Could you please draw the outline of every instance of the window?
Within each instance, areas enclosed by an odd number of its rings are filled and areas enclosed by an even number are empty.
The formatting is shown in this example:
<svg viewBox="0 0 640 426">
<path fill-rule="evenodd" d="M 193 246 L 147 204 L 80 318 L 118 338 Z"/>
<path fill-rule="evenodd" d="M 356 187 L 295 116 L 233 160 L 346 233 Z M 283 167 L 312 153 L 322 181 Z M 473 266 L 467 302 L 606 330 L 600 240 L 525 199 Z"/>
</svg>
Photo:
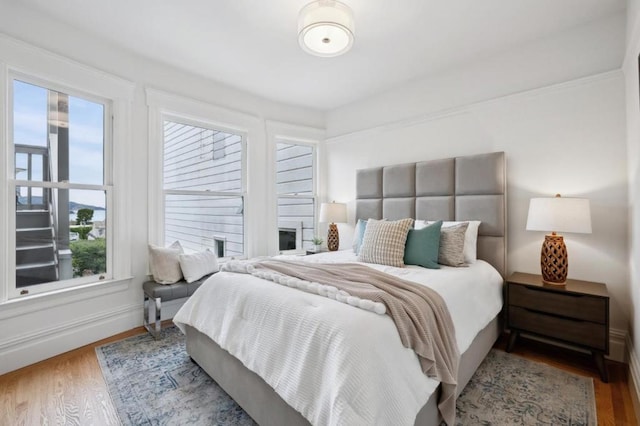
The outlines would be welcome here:
<svg viewBox="0 0 640 426">
<path fill-rule="evenodd" d="M 109 119 L 110 102 L 85 94 L 56 89 L 42 82 L 34 83 L 27 78 L 13 78 L 10 85 L 11 106 L 10 117 L 10 148 L 13 152 L 14 179 L 9 179 L 9 188 L 15 195 L 15 234 L 10 249 L 15 252 L 15 281 L 9 296 L 31 294 L 58 289 L 111 277 L 108 206 L 112 190 L 107 165 L 110 133 Z"/>
<path fill-rule="evenodd" d="M 279 251 L 294 250 L 301 250 L 305 247 L 311 247 L 315 229 L 315 191 L 314 178 L 315 150 L 312 145 L 280 141 L 276 143 L 276 182 L 278 231 L 279 237 Z"/>
<path fill-rule="evenodd" d="M 164 240 L 167 245 L 178 239 L 185 249 L 198 251 L 209 247 L 220 257 L 244 256 L 244 139 L 242 135 L 199 123 L 193 123 L 173 117 L 165 117 L 163 121 L 163 146 Z"/>
<path fill-rule="evenodd" d="M 226 256 L 225 248 L 226 242 L 226 238 L 214 238 L 215 246 L 215 253 L 218 258 L 222 258 Z"/>
</svg>

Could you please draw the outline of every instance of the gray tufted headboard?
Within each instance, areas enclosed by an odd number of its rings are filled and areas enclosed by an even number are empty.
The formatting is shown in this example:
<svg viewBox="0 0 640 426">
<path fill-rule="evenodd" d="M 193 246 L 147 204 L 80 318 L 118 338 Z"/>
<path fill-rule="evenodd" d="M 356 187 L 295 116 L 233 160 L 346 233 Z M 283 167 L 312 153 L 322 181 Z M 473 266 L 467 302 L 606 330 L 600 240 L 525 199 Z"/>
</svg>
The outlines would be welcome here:
<svg viewBox="0 0 640 426">
<path fill-rule="evenodd" d="M 481 220 L 478 235 L 478 258 L 487 261 L 506 278 L 506 239 L 507 235 L 506 210 L 506 163 L 504 151 L 494 153 L 452 158 L 358 170 L 356 178 L 356 219 L 383 218 L 394 220 L 408 217 L 425 220 Z"/>
</svg>

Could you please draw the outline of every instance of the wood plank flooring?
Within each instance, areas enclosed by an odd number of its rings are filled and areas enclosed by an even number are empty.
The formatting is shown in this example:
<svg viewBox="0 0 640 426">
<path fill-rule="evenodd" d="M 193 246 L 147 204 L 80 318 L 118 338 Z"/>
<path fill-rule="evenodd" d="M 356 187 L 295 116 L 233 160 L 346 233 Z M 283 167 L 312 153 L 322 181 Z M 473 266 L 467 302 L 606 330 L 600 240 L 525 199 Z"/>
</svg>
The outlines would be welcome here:
<svg viewBox="0 0 640 426">
<path fill-rule="evenodd" d="M 144 328 L 140 327 L 94 343 L 16 371 L 0 376 L 0 425 L 115 425 L 119 423 L 100 370 L 95 352 L 96 346 L 145 332 Z M 594 378 L 598 421 L 598 425 L 638 425 L 627 381 L 627 365 L 608 361 L 610 383 L 600 382 L 597 370 L 590 356 L 521 338 L 515 347 L 513 353 L 535 361 L 546 363 L 570 372 Z M 503 336 L 494 347 L 504 350 L 507 340 Z"/>
</svg>

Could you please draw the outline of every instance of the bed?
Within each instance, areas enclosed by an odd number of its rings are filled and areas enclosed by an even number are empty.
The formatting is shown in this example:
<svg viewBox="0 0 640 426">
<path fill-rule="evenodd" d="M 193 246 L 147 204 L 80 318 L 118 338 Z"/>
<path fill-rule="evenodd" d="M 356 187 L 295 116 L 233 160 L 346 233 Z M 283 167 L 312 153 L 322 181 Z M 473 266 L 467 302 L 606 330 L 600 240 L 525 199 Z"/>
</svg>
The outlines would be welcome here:
<svg viewBox="0 0 640 426">
<path fill-rule="evenodd" d="M 437 382 L 412 373 L 410 348 L 371 350 L 364 339 L 377 339 L 390 329 L 384 318 L 327 299 L 274 284 L 269 287 L 256 277 L 239 277 L 229 273 L 214 274 L 183 307 L 174 319 L 186 334 L 188 354 L 260 425 L 355 424 L 387 424 L 392 417 L 395 424 L 438 425 L 442 419 L 436 407 L 440 390 Z M 466 280 L 478 282 L 476 300 L 491 292 L 490 297 L 474 306 L 492 305 L 490 313 L 467 315 L 466 323 L 456 319 L 456 337 L 461 348 L 457 393 L 461 391 L 493 345 L 501 330 L 500 317 L 502 286 L 506 270 L 506 174 L 504 153 L 485 154 L 358 170 L 356 182 L 356 219 L 399 219 L 408 217 L 426 220 L 480 220 L 477 243 L 477 262 L 462 272 Z M 340 341 L 341 329 L 329 324 L 327 318 L 350 318 L 348 328 L 359 330 L 358 339 L 346 342 Z M 357 260 L 349 251 L 307 257 L 310 262 L 348 262 Z M 408 276 L 412 281 L 419 267 L 398 268 L 376 267 L 387 272 Z M 364 371 L 356 372 L 366 361 L 377 367 L 366 379 L 375 385 L 360 386 Z M 245 283 L 252 293 L 268 287 L 268 293 L 247 301 L 247 294 L 239 294 Z M 446 289 L 446 280 L 438 284 L 453 268 L 443 268 L 442 273 L 427 279 Z M 463 317 L 462 312 L 472 310 L 452 306 L 452 318 Z M 300 319 L 321 311 L 311 326 Z M 261 328 L 255 327 L 256 307 L 261 305 L 259 315 Z M 376 398 L 386 401 L 381 408 L 374 401 L 369 408 L 366 403 Z M 456 291 L 451 289 L 447 302 L 456 302 Z M 406 382 L 406 389 L 392 387 L 394 381 Z M 237 338 L 236 331 L 250 334 L 251 338 Z M 191 314 L 197 310 L 209 312 L 200 318 Z M 293 328 L 288 335 L 282 335 L 284 326 Z M 336 392 L 331 389 L 331 380 L 336 380 Z M 227 310 L 215 305 L 219 302 L 226 305 Z M 479 284 L 490 281 L 485 290 Z"/>
</svg>

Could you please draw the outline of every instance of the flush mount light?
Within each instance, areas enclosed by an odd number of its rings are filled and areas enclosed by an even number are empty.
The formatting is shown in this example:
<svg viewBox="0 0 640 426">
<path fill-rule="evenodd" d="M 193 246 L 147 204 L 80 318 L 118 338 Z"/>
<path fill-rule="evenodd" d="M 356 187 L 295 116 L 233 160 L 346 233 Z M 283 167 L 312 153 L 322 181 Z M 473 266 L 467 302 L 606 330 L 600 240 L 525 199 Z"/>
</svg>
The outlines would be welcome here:
<svg viewBox="0 0 640 426">
<path fill-rule="evenodd" d="M 311 54 L 323 57 L 334 57 L 347 52 L 352 47 L 354 40 L 354 22 L 352 10 L 346 5 L 340 2 L 332 0 L 316 0 L 306 5 L 300 12 L 298 22 L 298 40 L 302 49 Z"/>
</svg>

